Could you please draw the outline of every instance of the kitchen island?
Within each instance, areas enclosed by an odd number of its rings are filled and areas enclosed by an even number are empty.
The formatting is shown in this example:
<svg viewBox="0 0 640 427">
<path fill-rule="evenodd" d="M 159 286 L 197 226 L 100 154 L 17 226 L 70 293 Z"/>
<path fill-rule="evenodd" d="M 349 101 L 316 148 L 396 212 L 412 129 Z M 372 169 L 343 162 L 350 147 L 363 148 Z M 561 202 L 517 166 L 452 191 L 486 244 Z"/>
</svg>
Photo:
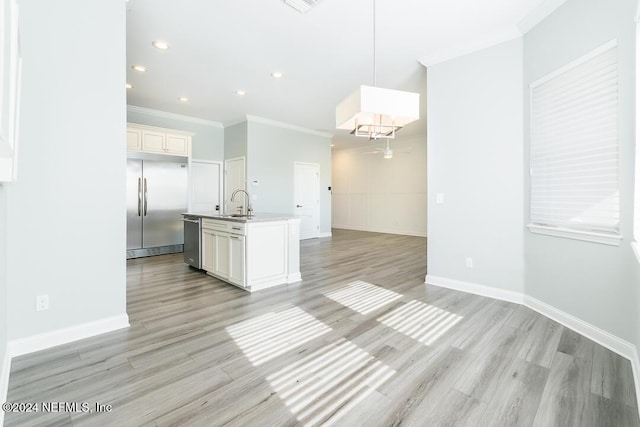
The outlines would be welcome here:
<svg viewBox="0 0 640 427">
<path fill-rule="evenodd" d="M 251 292 L 279 285 L 301 281 L 299 254 L 299 231 L 300 219 L 289 215 L 275 214 L 255 214 L 250 217 L 212 214 L 186 213 L 191 217 L 198 217 L 201 221 L 201 266 L 206 273 L 234 285 Z"/>
</svg>

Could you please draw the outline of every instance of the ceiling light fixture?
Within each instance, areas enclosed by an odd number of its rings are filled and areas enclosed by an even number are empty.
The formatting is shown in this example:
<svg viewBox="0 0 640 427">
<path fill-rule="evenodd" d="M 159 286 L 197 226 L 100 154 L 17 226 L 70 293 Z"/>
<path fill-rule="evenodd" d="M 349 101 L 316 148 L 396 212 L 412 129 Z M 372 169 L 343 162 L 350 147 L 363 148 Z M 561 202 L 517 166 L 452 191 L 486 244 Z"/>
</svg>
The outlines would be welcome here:
<svg viewBox="0 0 640 427">
<path fill-rule="evenodd" d="M 144 72 L 148 71 L 148 68 L 144 66 L 140 65 L 135 65 L 131 67 L 134 70 L 140 72 Z"/>
<path fill-rule="evenodd" d="M 271 75 L 273 78 L 279 79 L 283 77 L 283 73 L 281 72 L 272 72 Z"/>
<path fill-rule="evenodd" d="M 126 89 L 132 89 L 133 87 L 130 83 L 126 83 Z"/>
<path fill-rule="evenodd" d="M 243 96 L 247 93 L 243 90 L 237 90 L 236 93 L 239 96 Z"/>
<path fill-rule="evenodd" d="M 296 10 L 301 13 L 306 13 L 318 4 L 321 0 L 284 0 L 282 1 Z"/>
<path fill-rule="evenodd" d="M 342 101 L 336 108 L 336 128 L 350 130 L 352 134 L 374 140 L 384 137 L 395 138 L 395 133 L 407 124 L 419 119 L 419 94 L 415 93 L 377 87 L 376 64 L 376 9 L 375 0 L 373 0 L 373 86 L 361 85 L 357 90 Z"/>
<path fill-rule="evenodd" d="M 188 100 L 188 98 L 183 96 L 181 96 L 177 98 L 180 102 L 187 102 Z"/>
<path fill-rule="evenodd" d="M 152 42 L 152 45 L 158 49 L 163 50 L 167 50 L 169 47 L 169 45 L 165 42 L 161 40 L 157 40 Z"/>
</svg>

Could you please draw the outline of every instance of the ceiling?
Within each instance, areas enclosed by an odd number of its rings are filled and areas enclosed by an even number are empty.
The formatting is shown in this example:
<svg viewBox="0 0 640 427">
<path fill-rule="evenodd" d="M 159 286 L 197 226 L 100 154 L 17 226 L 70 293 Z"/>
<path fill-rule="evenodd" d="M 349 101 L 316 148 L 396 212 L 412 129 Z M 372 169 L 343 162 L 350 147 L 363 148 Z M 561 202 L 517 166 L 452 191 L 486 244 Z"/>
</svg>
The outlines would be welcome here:
<svg viewBox="0 0 640 427">
<path fill-rule="evenodd" d="M 280 0 L 129 0 L 127 10 L 127 80 L 133 87 L 127 91 L 127 104 L 228 124 L 252 115 L 333 134 L 336 145 L 341 146 L 365 140 L 335 129 L 335 106 L 361 84 L 373 85 L 373 0 L 322 0 L 309 12 L 301 14 Z M 398 132 L 398 138 L 407 138 L 425 134 L 426 65 L 518 36 L 534 15 L 559 0 L 376 0 L 376 64 L 377 86 L 421 93 L 421 119 Z M 166 40 L 170 49 L 160 50 L 151 45 L 154 40 Z M 140 64 L 149 68 L 145 73 L 134 71 L 131 66 Z M 285 75 L 280 80 L 270 76 L 275 70 Z M 187 102 L 178 101 L 180 96 L 189 97 Z M 240 89 L 247 93 L 243 96 L 235 94 Z"/>
</svg>

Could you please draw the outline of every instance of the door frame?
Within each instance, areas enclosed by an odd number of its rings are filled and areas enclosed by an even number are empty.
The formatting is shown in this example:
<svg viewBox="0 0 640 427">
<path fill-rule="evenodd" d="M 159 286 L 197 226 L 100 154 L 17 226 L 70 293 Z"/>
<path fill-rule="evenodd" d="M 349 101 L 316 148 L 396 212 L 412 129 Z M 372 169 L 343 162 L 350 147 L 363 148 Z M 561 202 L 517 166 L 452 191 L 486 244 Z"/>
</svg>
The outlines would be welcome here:
<svg viewBox="0 0 640 427">
<path fill-rule="evenodd" d="M 320 178 L 320 174 L 321 168 L 319 163 L 296 161 L 294 161 L 294 169 L 293 173 L 294 177 L 293 182 L 293 203 L 292 205 L 294 214 L 296 211 L 296 207 L 297 203 L 296 196 L 296 167 L 299 165 L 308 166 L 312 166 L 316 168 L 318 173 L 317 192 L 317 197 L 318 203 L 316 203 L 316 212 L 318 220 L 318 226 L 315 235 L 307 238 L 319 238 L 321 235 L 320 228 L 321 220 L 320 211 L 321 213 L 320 204 L 320 191 L 321 187 Z"/>
<path fill-rule="evenodd" d="M 222 209 L 221 213 L 225 213 L 228 211 L 227 200 L 227 162 L 242 160 L 243 164 L 244 173 L 243 180 L 243 185 L 242 189 L 247 190 L 247 164 L 245 156 L 240 156 L 238 157 L 230 158 L 224 160 L 223 173 L 223 177 L 224 181 L 223 186 L 223 202 Z M 249 199 L 246 203 L 250 203 Z M 229 194 L 229 198 L 232 196 Z"/>
</svg>

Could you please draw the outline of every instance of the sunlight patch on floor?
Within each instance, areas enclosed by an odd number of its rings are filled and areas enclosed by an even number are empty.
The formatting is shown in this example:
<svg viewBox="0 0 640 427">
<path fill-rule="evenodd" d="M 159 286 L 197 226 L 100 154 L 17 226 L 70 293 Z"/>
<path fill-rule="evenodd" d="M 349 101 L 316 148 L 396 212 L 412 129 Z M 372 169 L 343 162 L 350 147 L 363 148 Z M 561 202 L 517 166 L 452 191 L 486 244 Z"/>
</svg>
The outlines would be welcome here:
<svg viewBox="0 0 640 427">
<path fill-rule="evenodd" d="M 337 290 L 323 294 L 327 297 L 349 308 L 362 314 L 367 314 L 380 308 L 401 297 L 402 295 L 378 286 L 362 281 L 354 281 Z"/>
<path fill-rule="evenodd" d="M 414 300 L 392 311 L 377 319 L 381 323 L 425 344 L 430 345 L 439 338 L 458 322 L 463 318 L 453 313 L 425 303 Z"/>
<path fill-rule="evenodd" d="M 326 421 L 334 422 L 365 399 L 369 394 L 397 372 L 376 359 L 371 355 L 348 340 L 340 339 L 267 377 L 271 385 L 294 415 L 305 425 L 325 425 Z"/>
<path fill-rule="evenodd" d="M 260 365 L 332 330 L 314 317 L 296 306 L 276 312 L 272 312 L 240 322 L 225 329 L 245 354 L 254 367 Z"/>
</svg>

